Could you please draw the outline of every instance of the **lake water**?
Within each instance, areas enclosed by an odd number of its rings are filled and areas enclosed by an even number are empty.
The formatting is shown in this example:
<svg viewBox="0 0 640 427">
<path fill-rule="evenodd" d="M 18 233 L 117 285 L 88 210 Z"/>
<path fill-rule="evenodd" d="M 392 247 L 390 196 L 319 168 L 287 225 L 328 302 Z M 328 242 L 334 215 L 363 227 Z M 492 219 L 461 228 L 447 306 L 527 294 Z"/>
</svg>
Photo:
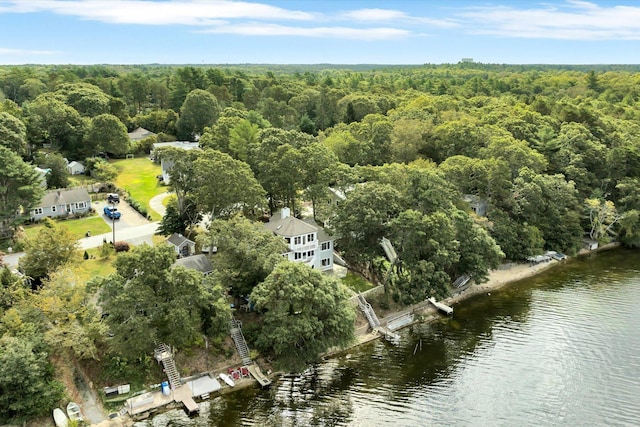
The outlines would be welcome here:
<svg viewBox="0 0 640 427">
<path fill-rule="evenodd" d="M 403 329 L 401 345 L 394 347 L 381 340 L 368 343 L 310 369 L 302 375 L 282 378 L 269 390 L 247 389 L 213 399 L 204 405 L 202 417 L 187 419 L 178 410 L 155 418 L 152 423 L 158 427 L 169 425 L 230 426 L 413 426 L 438 425 L 471 426 L 619 426 L 640 425 L 640 252 L 616 250 L 569 262 L 537 277 L 520 282 L 490 295 L 482 295 L 455 305 L 454 317 Z"/>
</svg>

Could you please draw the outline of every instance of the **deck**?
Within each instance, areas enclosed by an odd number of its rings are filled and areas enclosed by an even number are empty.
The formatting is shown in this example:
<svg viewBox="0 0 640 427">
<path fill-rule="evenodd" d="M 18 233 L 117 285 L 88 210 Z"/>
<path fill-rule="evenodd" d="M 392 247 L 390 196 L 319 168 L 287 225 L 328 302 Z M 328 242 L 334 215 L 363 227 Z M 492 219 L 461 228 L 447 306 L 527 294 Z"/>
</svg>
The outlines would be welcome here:
<svg viewBox="0 0 640 427">
<path fill-rule="evenodd" d="M 271 384 L 271 380 L 270 380 L 265 376 L 257 365 L 253 364 L 252 365 L 248 365 L 247 367 L 249 371 L 254 378 L 261 386 L 262 387 L 266 387 L 270 385 Z"/>
</svg>

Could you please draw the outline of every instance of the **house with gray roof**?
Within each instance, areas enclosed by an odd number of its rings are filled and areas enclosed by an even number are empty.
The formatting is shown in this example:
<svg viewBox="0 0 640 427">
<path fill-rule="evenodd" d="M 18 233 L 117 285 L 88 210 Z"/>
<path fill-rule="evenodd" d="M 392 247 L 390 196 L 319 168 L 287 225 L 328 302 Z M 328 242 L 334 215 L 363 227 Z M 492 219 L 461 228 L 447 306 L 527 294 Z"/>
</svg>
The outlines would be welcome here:
<svg viewBox="0 0 640 427">
<path fill-rule="evenodd" d="M 174 263 L 174 267 L 179 265 L 189 269 L 195 270 L 207 275 L 213 272 L 213 265 L 210 260 L 206 255 L 202 254 L 195 255 L 177 259 Z"/>
<path fill-rule="evenodd" d="M 134 131 L 128 133 L 128 136 L 131 141 L 139 141 L 151 136 L 155 136 L 156 134 L 155 133 L 141 127 L 137 127 Z"/>
<path fill-rule="evenodd" d="M 74 189 L 61 189 L 47 192 L 43 197 L 38 205 L 34 209 L 30 211 L 30 217 L 32 221 L 37 221 L 47 217 L 51 218 L 72 215 L 77 215 L 89 212 L 91 209 L 91 197 L 85 188 L 76 188 Z"/>
<path fill-rule="evenodd" d="M 167 243 L 174 247 L 176 252 L 179 257 L 189 257 L 195 253 L 195 242 L 187 238 L 179 233 L 175 233 L 167 238 Z"/>
<path fill-rule="evenodd" d="M 304 221 L 290 215 L 290 208 L 283 208 L 278 215 L 274 215 L 264 226 L 276 235 L 281 236 L 285 241 L 288 247 L 288 251 L 282 255 L 294 262 L 301 262 L 313 268 L 323 271 L 328 271 L 333 270 L 333 239 L 320 227 L 312 221 Z"/>
</svg>

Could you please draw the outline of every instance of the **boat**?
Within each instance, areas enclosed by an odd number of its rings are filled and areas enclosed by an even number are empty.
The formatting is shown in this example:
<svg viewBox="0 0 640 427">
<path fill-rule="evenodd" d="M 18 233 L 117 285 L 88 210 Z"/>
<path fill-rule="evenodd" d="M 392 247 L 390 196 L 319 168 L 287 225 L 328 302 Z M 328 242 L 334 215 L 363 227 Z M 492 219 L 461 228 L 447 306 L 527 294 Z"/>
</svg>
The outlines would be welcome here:
<svg viewBox="0 0 640 427">
<path fill-rule="evenodd" d="M 219 373 L 219 378 L 223 380 L 228 386 L 233 387 L 235 386 L 235 382 L 234 381 L 229 375 L 223 373 Z"/>
<path fill-rule="evenodd" d="M 66 409 L 68 417 L 71 421 L 75 420 L 79 422 L 84 421 L 80 408 L 78 404 L 74 402 L 69 402 Z"/>
<path fill-rule="evenodd" d="M 69 422 L 69 420 L 65 414 L 60 408 L 57 408 L 53 410 L 53 416 L 56 427 L 67 427 Z"/>
</svg>

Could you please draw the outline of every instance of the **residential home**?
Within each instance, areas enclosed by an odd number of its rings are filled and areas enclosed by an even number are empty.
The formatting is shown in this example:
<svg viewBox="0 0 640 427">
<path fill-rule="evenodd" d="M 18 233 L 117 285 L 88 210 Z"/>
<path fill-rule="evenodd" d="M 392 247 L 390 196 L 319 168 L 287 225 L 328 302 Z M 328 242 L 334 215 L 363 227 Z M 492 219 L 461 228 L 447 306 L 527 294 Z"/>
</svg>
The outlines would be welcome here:
<svg viewBox="0 0 640 427">
<path fill-rule="evenodd" d="M 213 265 L 210 260 L 206 255 L 202 254 L 196 254 L 198 255 L 189 256 L 177 259 L 174 264 L 174 266 L 180 265 L 186 268 L 198 271 L 206 275 L 213 273 Z"/>
<path fill-rule="evenodd" d="M 173 165 L 172 161 L 163 159 L 159 154 L 161 149 L 171 147 L 186 150 L 199 149 L 199 142 L 177 141 L 171 142 L 153 143 L 152 150 L 150 154 L 151 158 L 156 162 L 160 161 L 161 165 L 162 174 L 163 182 L 168 185 L 170 181 L 170 170 Z"/>
<path fill-rule="evenodd" d="M 273 216 L 268 223 L 264 224 L 266 228 L 284 239 L 288 247 L 288 252 L 281 254 L 286 257 L 291 261 L 304 263 L 313 268 L 323 271 L 329 271 L 333 270 L 333 239 L 320 227 L 311 221 L 304 221 L 290 215 L 290 208 L 283 208 L 278 215 Z"/>
<path fill-rule="evenodd" d="M 179 257 L 189 257 L 195 253 L 195 242 L 178 233 L 174 233 L 167 239 L 167 243 L 173 246 L 176 252 Z"/>
<path fill-rule="evenodd" d="M 468 203 L 471 209 L 474 213 L 480 217 L 486 217 L 487 213 L 488 204 L 487 200 L 476 195 L 468 194 L 463 195 L 463 200 Z"/>
<path fill-rule="evenodd" d="M 137 127 L 134 131 L 128 133 L 129 139 L 132 141 L 139 141 L 144 139 L 150 136 L 155 136 L 156 134 L 155 133 L 141 127 Z"/>
<path fill-rule="evenodd" d="M 72 161 L 68 163 L 67 168 L 69 172 L 70 175 L 79 175 L 84 174 L 85 170 L 85 168 L 83 164 L 79 162 L 76 161 Z"/>
<path fill-rule="evenodd" d="M 30 213 L 30 217 L 33 222 L 47 217 L 57 217 L 85 213 L 91 211 L 91 197 L 85 188 L 77 188 L 75 189 L 64 189 L 51 191 L 46 193 L 40 202 Z"/>
</svg>

